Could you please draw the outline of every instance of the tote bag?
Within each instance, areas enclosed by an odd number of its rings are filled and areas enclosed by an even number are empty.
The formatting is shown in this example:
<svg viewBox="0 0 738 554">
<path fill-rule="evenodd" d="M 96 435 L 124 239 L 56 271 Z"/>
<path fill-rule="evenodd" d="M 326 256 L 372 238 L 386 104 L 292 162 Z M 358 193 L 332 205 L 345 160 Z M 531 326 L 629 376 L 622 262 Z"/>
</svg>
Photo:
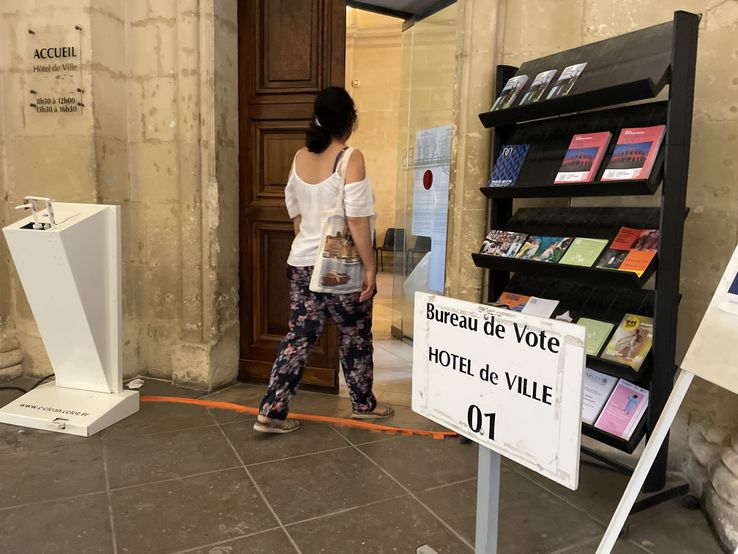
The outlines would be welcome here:
<svg viewBox="0 0 738 554">
<path fill-rule="evenodd" d="M 338 168 L 341 178 L 337 200 L 334 208 L 321 212 L 321 240 L 319 249 L 317 254 L 309 288 L 312 292 L 323 293 L 345 294 L 359 292 L 363 287 L 364 269 L 363 264 L 351 236 L 345 215 L 344 204 L 344 193 L 347 167 L 350 156 L 354 149 L 349 147 L 344 153 Z"/>
</svg>

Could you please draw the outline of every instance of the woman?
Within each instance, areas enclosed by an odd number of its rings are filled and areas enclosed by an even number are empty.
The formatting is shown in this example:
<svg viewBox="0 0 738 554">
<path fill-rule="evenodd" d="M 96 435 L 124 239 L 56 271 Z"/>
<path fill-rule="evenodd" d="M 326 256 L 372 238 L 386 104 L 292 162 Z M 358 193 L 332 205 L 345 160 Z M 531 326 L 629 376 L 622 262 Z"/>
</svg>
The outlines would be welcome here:
<svg viewBox="0 0 738 554">
<path fill-rule="evenodd" d="M 376 283 L 376 265 L 372 249 L 371 220 L 374 216 L 374 198 L 366 175 L 363 156 L 358 150 L 347 150 L 346 144 L 354 128 L 357 116 L 353 101 L 342 87 L 329 87 L 320 92 L 315 101 L 313 118 L 306 136 L 306 146 L 296 153 L 285 190 L 286 204 L 296 234 L 288 260 L 288 276 L 290 283 L 290 310 L 289 331 L 282 342 L 272 369 L 271 378 L 254 427 L 256 431 L 267 433 L 288 433 L 299 428 L 299 421 L 287 420 L 288 404 L 296 392 L 309 354 L 323 330 L 328 317 L 333 319 L 339 331 L 341 364 L 349 391 L 353 409 L 352 418 L 371 419 L 390 417 L 394 412 L 390 406 L 378 404 L 372 392 L 373 374 L 372 309 Z M 364 278 L 361 292 L 345 294 L 323 294 L 310 291 L 309 285 L 321 238 L 321 213 L 336 206 L 340 186 L 344 186 L 344 205 L 348 226 L 364 267 Z"/>
</svg>

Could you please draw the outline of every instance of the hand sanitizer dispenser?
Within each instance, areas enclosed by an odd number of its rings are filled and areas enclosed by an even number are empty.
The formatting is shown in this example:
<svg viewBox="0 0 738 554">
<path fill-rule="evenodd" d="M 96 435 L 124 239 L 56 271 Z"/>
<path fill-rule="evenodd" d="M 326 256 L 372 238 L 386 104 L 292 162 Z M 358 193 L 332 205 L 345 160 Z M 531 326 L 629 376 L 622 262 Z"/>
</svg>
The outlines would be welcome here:
<svg viewBox="0 0 738 554">
<path fill-rule="evenodd" d="M 0 422 L 88 437 L 139 410 L 138 392 L 122 389 L 122 310 L 120 232 L 120 207 L 90 204 L 53 203 L 47 198 L 26 197 L 26 203 L 18 209 L 31 209 L 31 216 L 2 229 L 56 377 L 56 382 L 42 385 L 0 409 Z M 47 207 L 41 211 L 39 202 L 45 202 Z"/>
</svg>

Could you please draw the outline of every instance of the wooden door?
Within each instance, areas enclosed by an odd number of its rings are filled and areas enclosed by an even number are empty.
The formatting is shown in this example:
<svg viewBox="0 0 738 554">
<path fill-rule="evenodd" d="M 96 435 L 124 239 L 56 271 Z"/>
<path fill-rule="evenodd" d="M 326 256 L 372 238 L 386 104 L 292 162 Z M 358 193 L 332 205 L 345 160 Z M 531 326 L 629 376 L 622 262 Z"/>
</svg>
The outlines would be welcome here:
<svg viewBox="0 0 738 554">
<path fill-rule="evenodd" d="M 241 330 L 239 378 L 267 380 L 279 344 L 287 330 L 289 310 L 286 262 L 293 236 L 293 229 L 284 204 L 284 189 L 293 155 L 304 143 L 304 133 L 312 114 L 312 106 L 316 93 L 326 86 L 335 85 L 343 86 L 345 53 L 345 0 L 247 0 L 238 2 L 239 68 L 240 203 L 240 317 Z M 316 346 L 309 360 L 302 383 L 337 390 L 338 353 L 335 327 L 331 323 Z"/>
</svg>

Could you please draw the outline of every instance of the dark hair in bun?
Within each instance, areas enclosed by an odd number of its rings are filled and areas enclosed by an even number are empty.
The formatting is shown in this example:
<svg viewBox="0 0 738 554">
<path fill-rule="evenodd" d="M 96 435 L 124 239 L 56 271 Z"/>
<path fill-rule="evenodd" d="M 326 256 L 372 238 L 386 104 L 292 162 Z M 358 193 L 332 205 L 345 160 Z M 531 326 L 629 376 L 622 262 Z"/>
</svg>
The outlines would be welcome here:
<svg viewBox="0 0 738 554">
<path fill-rule="evenodd" d="M 318 94 L 315 100 L 312 120 L 306 135 L 305 144 L 309 151 L 316 153 L 322 153 L 330 144 L 332 138 L 340 139 L 346 137 L 353 128 L 357 119 L 357 114 L 353 100 L 345 89 L 341 87 L 327 87 Z"/>
</svg>

